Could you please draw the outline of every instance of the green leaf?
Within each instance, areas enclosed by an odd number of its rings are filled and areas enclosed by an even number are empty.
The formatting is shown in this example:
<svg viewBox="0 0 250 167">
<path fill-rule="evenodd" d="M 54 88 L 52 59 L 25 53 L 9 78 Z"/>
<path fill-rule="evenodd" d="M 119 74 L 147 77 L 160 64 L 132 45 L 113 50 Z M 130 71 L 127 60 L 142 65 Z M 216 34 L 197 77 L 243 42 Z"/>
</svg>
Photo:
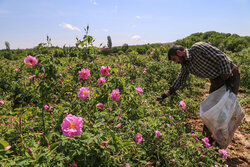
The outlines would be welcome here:
<svg viewBox="0 0 250 167">
<path fill-rule="evenodd" d="M 16 108 L 13 110 L 17 111 L 21 111 L 23 109 L 21 108 Z"/>
<path fill-rule="evenodd" d="M 56 149 L 59 145 L 59 143 L 53 143 L 50 148 L 52 151 L 55 147 Z"/>
<path fill-rule="evenodd" d="M 9 147 L 9 143 L 8 142 L 4 140 L 0 140 L 0 149 L 5 149 L 8 145 Z"/>
</svg>

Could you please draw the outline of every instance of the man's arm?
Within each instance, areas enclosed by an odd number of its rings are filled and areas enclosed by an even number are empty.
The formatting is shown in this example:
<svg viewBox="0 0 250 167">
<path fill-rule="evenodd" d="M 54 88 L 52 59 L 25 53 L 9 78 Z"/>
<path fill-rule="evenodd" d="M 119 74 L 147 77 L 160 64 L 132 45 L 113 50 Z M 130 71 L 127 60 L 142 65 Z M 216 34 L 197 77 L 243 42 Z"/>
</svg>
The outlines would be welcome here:
<svg viewBox="0 0 250 167">
<path fill-rule="evenodd" d="M 164 99 L 174 93 L 175 93 L 175 92 L 184 82 L 189 74 L 189 73 L 185 67 L 186 66 L 182 66 L 181 72 L 180 72 L 178 76 L 175 80 L 171 86 L 168 90 L 164 92 L 164 94 L 159 97 L 158 96 L 156 100 L 159 101 L 163 100 Z"/>
</svg>

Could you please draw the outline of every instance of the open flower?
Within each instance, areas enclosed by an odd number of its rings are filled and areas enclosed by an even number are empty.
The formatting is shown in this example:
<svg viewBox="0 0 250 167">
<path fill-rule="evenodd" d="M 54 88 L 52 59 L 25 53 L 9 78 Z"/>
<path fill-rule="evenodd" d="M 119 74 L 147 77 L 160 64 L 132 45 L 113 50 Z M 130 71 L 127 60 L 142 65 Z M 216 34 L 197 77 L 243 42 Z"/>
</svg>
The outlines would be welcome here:
<svg viewBox="0 0 250 167">
<path fill-rule="evenodd" d="M 180 101 L 179 104 L 180 109 L 185 110 L 186 109 L 186 105 L 184 101 Z"/>
<path fill-rule="evenodd" d="M 44 108 L 44 110 L 51 111 L 53 107 L 48 105 L 45 105 Z"/>
<path fill-rule="evenodd" d="M 134 137 L 134 139 L 137 144 L 142 142 L 142 135 L 139 133 L 137 133 Z"/>
<path fill-rule="evenodd" d="M 100 74 L 101 73 L 103 75 L 108 75 L 109 73 L 110 66 L 109 68 L 109 66 L 105 67 L 106 66 L 101 66 Z"/>
<path fill-rule="evenodd" d="M 1 100 L 0 103 L 0 105 L 3 105 L 4 103 L 5 102 Z"/>
<path fill-rule="evenodd" d="M 111 94 L 111 97 L 113 101 L 115 101 L 119 100 L 120 96 L 120 94 L 119 89 L 114 89 Z"/>
<path fill-rule="evenodd" d="M 161 136 L 161 132 L 160 131 L 156 131 L 155 133 L 157 138 L 159 138 Z"/>
<path fill-rule="evenodd" d="M 206 137 L 201 140 L 205 143 L 209 143 L 209 139 Z"/>
<path fill-rule="evenodd" d="M 90 70 L 88 69 L 83 69 L 85 68 L 81 69 L 82 70 L 77 73 L 79 73 L 79 77 L 84 80 L 86 80 L 90 75 Z"/>
<path fill-rule="evenodd" d="M 136 88 L 136 90 L 137 90 L 139 94 L 143 93 L 143 89 L 141 88 Z"/>
<path fill-rule="evenodd" d="M 201 140 L 204 142 L 206 148 L 208 148 L 212 145 L 209 144 L 209 139 L 206 137 Z"/>
<path fill-rule="evenodd" d="M 37 63 L 38 62 L 36 58 L 30 55 L 28 56 L 24 59 L 24 61 L 27 65 L 28 66 L 35 66 Z"/>
<path fill-rule="evenodd" d="M 105 82 L 106 82 L 106 81 L 105 77 L 100 77 L 97 81 L 99 84 L 100 85 Z"/>
<path fill-rule="evenodd" d="M 228 152 L 224 149 L 220 149 L 219 151 L 218 149 L 219 154 L 222 154 L 223 155 L 223 159 L 225 159 L 226 160 L 228 156 L 227 153 Z"/>
<path fill-rule="evenodd" d="M 79 92 L 78 93 L 78 97 L 82 99 L 85 99 L 89 97 L 89 91 L 88 87 L 81 87 Z"/>
<path fill-rule="evenodd" d="M 80 135 L 82 133 L 83 121 L 81 117 L 77 117 L 74 115 L 69 114 L 66 118 L 64 118 L 62 125 L 61 123 L 61 128 L 63 132 L 63 134 L 69 137 L 75 136 L 76 135 Z"/>
</svg>

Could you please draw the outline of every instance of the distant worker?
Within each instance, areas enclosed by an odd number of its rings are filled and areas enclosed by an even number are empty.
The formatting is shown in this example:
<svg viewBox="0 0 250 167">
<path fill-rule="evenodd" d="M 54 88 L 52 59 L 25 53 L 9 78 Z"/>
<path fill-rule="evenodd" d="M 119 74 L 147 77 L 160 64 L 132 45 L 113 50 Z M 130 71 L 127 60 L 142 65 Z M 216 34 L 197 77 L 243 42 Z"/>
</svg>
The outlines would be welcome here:
<svg viewBox="0 0 250 167">
<path fill-rule="evenodd" d="M 240 81 L 240 72 L 237 66 L 233 63 L 231 59 L 226 56 L 226 54 L 217 48 L 206 42 L 198 42 L 193 44 L 190 49 L 186 49 L 182 46 L 176 45 L 171 46 L 168 52 L 168 59 L 173 61 L 177 64 L 181 64 L 182 68 L 178 76 L 172 84 L 170 88 L 161 96 L 156 99 L 157 101 L 161 101 L 167 97 L 173 94 L 183 83 L 186 79 L 189 74 L 190 73 L 203 78 L 209 78 L 211 83 L 209 93 L 215 91 L 221 87 L 225 84 L 231 91 L 237 95 L 238 93 Z M 214 141 L 208 129 L 204 123 L 203 134 L 209 138 L 210 144 Z"/>
</svg>

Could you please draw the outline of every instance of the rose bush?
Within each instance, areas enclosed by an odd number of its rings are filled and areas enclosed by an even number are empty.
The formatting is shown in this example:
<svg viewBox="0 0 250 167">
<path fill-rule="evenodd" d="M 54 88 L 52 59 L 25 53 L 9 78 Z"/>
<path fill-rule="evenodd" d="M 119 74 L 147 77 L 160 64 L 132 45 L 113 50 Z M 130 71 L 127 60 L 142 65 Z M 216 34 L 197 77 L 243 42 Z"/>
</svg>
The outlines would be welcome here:
<svg viewBox="0 0 250 167">
<path fill-rule="evenodd" d="M 68 166 L 72 165 L 83 166 L 186 166 L 195 166 L 220 165 L 224 163 L 228 155 L 225 150 L 215 151 L 215 147 L 209 144 L 207 139 L 186 123 L 186 119 L 197 110 L 200 92 L 192 90 L 193 86 L 198 86 L 204 81 L 188 79 L 186 88 L 180 88 L 177 96 L 173 96 L 167 99 L 161 104 L 155 103 L 155 97 L 163 92 L 175 78 L 180 67 L 167 60 L 166 56 L 159 54 L 164 48 L 155 50 L 153 55 L 158 54 L 156 58 L 151 55 L 140 55 L 134 51 L 130 52 L 126 55 L 94 55 L 99 59 L 93 59 L 94 54 L 89 60 L 86 52 L 80 54 L 80 49 L 65 50 L 65 57 L 56 56 L 45 49 L 33 53 L 37 60 L 36 65 L 31 65 L 36 61 L 28 62 L 29 66 L 21 60 L 17 61 L 1 60 L 0 69 L 0 98 L 1 102 L 0 109 L 1 116 L 0 127 L 0 163 L 4 166 L 36 166 Z M 191 94 L 195 99 L 186 97 Z"/>
</svg>

